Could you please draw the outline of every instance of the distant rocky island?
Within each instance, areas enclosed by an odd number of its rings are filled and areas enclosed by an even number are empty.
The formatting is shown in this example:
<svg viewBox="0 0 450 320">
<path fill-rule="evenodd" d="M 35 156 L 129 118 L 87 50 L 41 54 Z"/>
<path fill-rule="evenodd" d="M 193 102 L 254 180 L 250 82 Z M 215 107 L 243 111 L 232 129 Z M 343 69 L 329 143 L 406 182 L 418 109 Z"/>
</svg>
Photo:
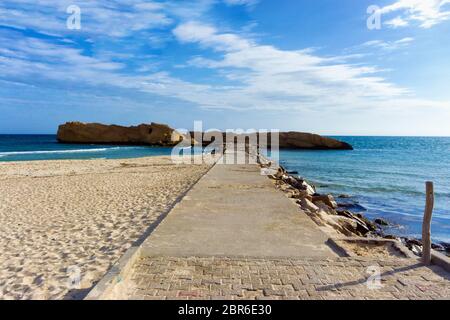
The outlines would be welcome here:
<svg viewBox="0 0 450 320">
<path fill-rule="evenodd" d="M 58 141 L 62 143 L 91 144 L 139 145 L 158 146 L 175 146 L 184 139 L 183 135 L 167 125 L 163 124 L 154 123 L 128 127 L 95 123 L 69 122 L 59 126 L 57 136 Z M 279 137 L 279 145 L 281 149 L 339 150 L 354 150 L 350 144 L 331 138 L 309 133 L 297 132 L 280 132 Z M 207 136 L 202 132 L 203 144 L 207 145 L 215 140 L 209 138 L 215 134 L 208 133 Z M 268 136 L 269 148 L 271 139 L 269 132 Z M 190 136 L 194 137 L 193 131 Z M 220 132 L 219 134 L 225 135 L 225 133 Z M 196 143 L 194 139 L 191 143 Z"/>
</svg>

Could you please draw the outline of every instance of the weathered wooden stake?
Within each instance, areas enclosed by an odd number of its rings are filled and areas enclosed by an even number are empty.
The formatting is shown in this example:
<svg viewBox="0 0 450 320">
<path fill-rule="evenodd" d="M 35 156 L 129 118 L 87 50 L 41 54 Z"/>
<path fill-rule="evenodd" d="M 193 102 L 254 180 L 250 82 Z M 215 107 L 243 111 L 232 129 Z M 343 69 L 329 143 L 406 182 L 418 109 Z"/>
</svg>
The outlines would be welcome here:
<svg viewBox="0 0 450 320">
<path fill-rule="evenodd" d="M 432 214 L 434 206 L 434 191 L 433 182 L 426 182 L 426 203 L 424 216 L 422 230 L 422 243 L 423 247 L 422 254 L 422 260 L 425 265 L 431 265 L 431 224 Z"/>
</svg>

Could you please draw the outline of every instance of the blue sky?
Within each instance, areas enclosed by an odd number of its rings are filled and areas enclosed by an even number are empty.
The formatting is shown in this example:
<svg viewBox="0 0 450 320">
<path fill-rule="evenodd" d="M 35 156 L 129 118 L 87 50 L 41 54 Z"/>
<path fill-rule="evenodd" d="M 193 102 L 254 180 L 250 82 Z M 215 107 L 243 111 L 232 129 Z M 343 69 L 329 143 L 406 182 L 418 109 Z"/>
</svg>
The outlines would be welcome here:
<svg viewBox="0 0 450 320">
<path fill-rule="evenodd" d="M 2 0 L 0 6 L 0 133 L 55 133 L 58 124 L 68 121 L 101 122 L 127 125 L 150 122 L 163 122 L 177 128 L 192 128 L 194 120 L 203 120 L 205 129 L 256 128 L 307 131 L 323 134 L 356 135 L 450 135 L 450 40 L 450 0 L 301 0 L 208 0 L 174 1 L 115 0 L 105 1 L 83 0 Z M 80 9 L 80 29 L 67 28 L 67 21 L 74 11 L 67 12 L 71 4 Z M 381 28 L 369 29 L 367 8 L 376 4 Z"/>
</svg>

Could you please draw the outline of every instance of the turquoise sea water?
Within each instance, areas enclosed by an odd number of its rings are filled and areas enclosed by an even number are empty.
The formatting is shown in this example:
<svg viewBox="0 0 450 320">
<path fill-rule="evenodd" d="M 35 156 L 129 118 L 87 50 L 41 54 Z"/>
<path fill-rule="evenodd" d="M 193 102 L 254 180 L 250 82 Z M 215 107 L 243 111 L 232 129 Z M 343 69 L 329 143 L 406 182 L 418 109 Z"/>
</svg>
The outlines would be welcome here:
<svg viewBox="0 0 450 320">
<path fill-rule="evenodd" d="M 425 203 L 425 181 L 433 181 L 435 185 L 435 207 L 432 226 L 432 235 L 434 240 L 450 242 L 450 138 L 398 137 L 335 137 L 354 145 L 355 151 L 281 151 L 280 156 L 281 162 L 287 169 L 298 171 L 299 175 L 316 185 L 319 193 L 330 193 L 338 196 L 344 194 L 353 197 L 342 201 L 356 201 L 362 206 L 359 210 L 370 218 L 383 217 L 394 225 L 385 232 L 400 235 L 421 237 L 421 227 Z M 352 211 L 359 211 L 356 206 Z"/>
<path fill-rule="evenodd" d="M 355 151 L 292 151 L 284 150 L 280 152 L 281 163 L 289 170 L 298 171 L 299 175 L 317 185 L 319 193 L 331 193 L 337 196 L 345 194 L 353 197 L 342 201 L 357 202 L 360 206 L 352 207 L 353 212 L 359 210 L 370 218 L 383 217 L 390 221 L 394 226 L 389 228 L 386 232 L 402 235 L 420 237 L 422 219 L 425 201 L 425 181 L 430 180 L 435 183 L 436 200 L 432 228 L 433 240 L 450 242 L 450 138 L 382 137 L 335 137 L 354 145 Z M 162 155 L 170 155 L 171 148 L 135 147 L 131 146 L 58 144 L 54 135 L 0 135 L 0 161 L 22 161 L 56 159 L 129 158 Z"/>
<path fill-rule="evenodd" d="M 130 158 L 163 155 L 171 155 L 171 148 L 136 146 L 95 145 L 61 144 L 57 142 L 55 135 L 0 135 L 0 161 L 19 161 L 42 160 L 71 159 L 97 159 L 101 158 L 110 159 Z"/>
</svg>

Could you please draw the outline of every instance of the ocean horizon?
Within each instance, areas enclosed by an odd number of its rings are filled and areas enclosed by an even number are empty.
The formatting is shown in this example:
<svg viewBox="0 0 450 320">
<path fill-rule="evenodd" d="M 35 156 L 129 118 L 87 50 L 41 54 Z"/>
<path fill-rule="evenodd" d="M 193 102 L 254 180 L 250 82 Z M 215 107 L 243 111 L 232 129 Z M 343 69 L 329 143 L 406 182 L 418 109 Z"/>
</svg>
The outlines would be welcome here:
<svg viewBox="0 0 450 320">
<path fill-rule="evenodd" d="M 425 203 L 425 181 L 435 182 L 436 200 L 432 228 L 432 236 L 434 241 L 450 242 L 450 212 L 448 206 L 450 202 L 450 137 L 393 137 L 371 136 L 329 136 L 352 144 L 355 149 L 351 151 L 333 150 L 322 151 L 308 150 L 280 150 L 280 164 L 314 184 L 318 192 L 332 194 L 341 202 L 349 202 L 352 211 L 362 213 L 371 219 L 382 218 L 389 222 L 390 226 L 385 228 L 386 233 L 395 235 L 420 238 L 422 220 Z M 89 159 L 122 159 L 169 155 L 172 149 L 167 147 L 67 144 L 57 142 L 56 135 L 28 135 L 0 135 L 0 162 L 48 160 Z"/>
</svg>

